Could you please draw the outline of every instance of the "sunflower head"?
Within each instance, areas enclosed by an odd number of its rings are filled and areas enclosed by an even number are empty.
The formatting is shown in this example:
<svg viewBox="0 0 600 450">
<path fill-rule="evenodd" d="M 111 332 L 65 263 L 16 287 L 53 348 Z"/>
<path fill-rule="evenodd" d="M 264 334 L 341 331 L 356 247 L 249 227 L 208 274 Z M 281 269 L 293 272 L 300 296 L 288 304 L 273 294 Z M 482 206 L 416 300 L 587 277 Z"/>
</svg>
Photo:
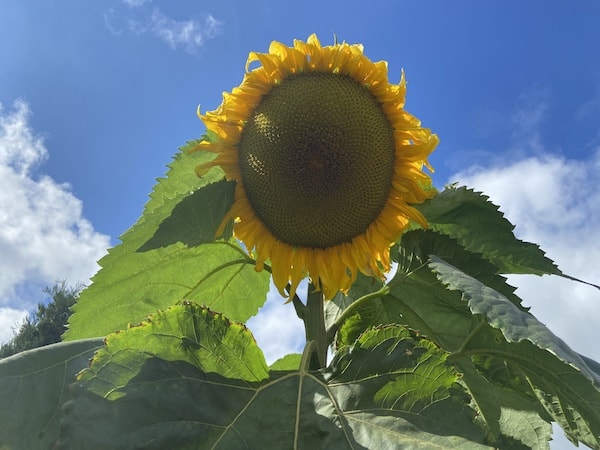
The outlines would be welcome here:
<svg viewBox="0 0 600 450">
<path fill-rule="evenodd" d="M 204 174 L 210 167 L 221 166 L 227 179 L 236 181 L 234 202 L 223 223 L 233 220 L 235 234 L 256 257 L 258 271 L 269 258 L 274 282 L 283 296 L 293 296 L 300 281 L 308 275 L 317 289 L 321 289 L 327 299 L 348 290 L 360 272 L 381 278 L 390 268 L 389 247 L 413 221 L 426 228 L 426 219 L 412 206 L 432 196 L 431 179 L 422 170 L 424 166 L 432 170 L 426 159 L 438 143 L 438 137 L 404 109 L 406 86 L 403 74 L 398 85 L 389 83 L 386 61 L 372 62 L 365 56 L 361 45 L 338 44 L 323 47 L 314 34 L 306 42 L 295 40 L 292 48 L 273 41 L 267 53 L 250 53 L 243 82 L 231 92 L 223 94 L 223 102 L 216 110 L 200 116 L 208 130 L 217 137 L 213 142 L 203 141 L 195 148 L 216 153 L 216 159 L 197 167 L 198 176 Z M 253 70 L 248 69 L 255 62 L 260 63 Z"/>
</svg>

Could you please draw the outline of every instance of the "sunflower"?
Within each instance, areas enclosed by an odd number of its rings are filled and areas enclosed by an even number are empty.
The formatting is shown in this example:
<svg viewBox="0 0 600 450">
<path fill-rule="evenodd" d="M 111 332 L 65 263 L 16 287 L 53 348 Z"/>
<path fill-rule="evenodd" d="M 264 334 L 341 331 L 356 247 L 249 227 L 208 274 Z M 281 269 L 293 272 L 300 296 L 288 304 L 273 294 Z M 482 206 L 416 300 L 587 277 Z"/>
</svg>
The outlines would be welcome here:
<svg viewBox="0 0 600 450">
<path fill-rule="evenodd" d="M 292 48 L 273 41 L 267 53 L 250 52 L 242 84 L 224 95 L 222 104 L 214 111 L 199 116 L 214 139 L 202 141 L 194 150 L 214 152 L 218 156 L 210 162 L 197 167 L 196 172 L 200 177 L 213 166 L 221 166 L 227 178 L 236 182 L 233 204 L 221 227 L 233 219 L 234 234 L 256 258 L 256 270 L 263 270 L 265 261 L 269 259 L 274 283 L 283 296 L 293 296 L 300 281 L 308 275 L 314 286 L 329 300 L 339 291 L 346 292 L 356 279 L 358 271 L 381 278 L 390 268 L 390 248 L 412 221 L 426 227 L 426 220 L 411 204 L 419 203 L 432 196 L 431 179 L 423 171 L 424 166 L 432 170 L 426 159 L 439 142 L 437 136 L 421 126 L 420 121 L 404 110 L 406 86 L 403 73 L 399 85 L 389 84 L 386 61 L 373 62 L 363 55 L 362 45 L 338 44 L 323 47 L 314 34 L 306 42 L 295 40 Z M 250 70 L 250 66 L 257 61 L 259 66 Z"/>
</svg>

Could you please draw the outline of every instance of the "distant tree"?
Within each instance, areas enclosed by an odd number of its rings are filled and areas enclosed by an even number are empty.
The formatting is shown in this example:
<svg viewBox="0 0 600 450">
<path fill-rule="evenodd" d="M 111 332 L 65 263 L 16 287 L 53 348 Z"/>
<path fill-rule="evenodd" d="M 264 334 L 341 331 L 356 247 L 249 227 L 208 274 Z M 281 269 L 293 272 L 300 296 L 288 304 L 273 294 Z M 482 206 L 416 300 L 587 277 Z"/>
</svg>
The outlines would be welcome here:
<svg viewBox="0 0 600 450">
<path fill-rule="evenodd" d="M 83 285 L 78 285 L 74 287 L 68 286 L 64 281 L 56 284 L 51 288 L 44 289 L 44 291 L 51 296 L 51 300 L 46 304 L 40 302 L 37 306 L 37 311 L 25 318 L 12 340 L 0 346 L 0 358 L 4 358 L 26 350 L 35 348 L 61 341 L 61 336 L 66 329 L 68 319 L 72 312 L 71 308 L 75 303 Z"/>
</svg>

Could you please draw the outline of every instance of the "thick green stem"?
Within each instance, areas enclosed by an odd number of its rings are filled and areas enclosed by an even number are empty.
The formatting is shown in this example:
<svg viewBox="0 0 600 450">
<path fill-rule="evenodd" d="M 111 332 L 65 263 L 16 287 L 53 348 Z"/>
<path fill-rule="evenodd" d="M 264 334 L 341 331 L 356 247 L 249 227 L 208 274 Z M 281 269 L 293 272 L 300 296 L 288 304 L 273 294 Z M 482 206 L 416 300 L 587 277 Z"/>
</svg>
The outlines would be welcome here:
<svg viewBox="0 0 600 450">
<path fill-rule="evenodd" d="M 327 353 L 328 345 L 327 336 L 325 328 L 324 315 L 324 299 L 321 291 L 316 291 L 314 286 L 311 282 L 308 288 L 308 292 L 306 306 L 303 312 L 307 344 L 311 341 L 315 343 L 315 350 L 314 354 L 315 358 L 311 362 L 311 370 L 316 370 L 325 367 L 327 360 Z"/>
</svg>

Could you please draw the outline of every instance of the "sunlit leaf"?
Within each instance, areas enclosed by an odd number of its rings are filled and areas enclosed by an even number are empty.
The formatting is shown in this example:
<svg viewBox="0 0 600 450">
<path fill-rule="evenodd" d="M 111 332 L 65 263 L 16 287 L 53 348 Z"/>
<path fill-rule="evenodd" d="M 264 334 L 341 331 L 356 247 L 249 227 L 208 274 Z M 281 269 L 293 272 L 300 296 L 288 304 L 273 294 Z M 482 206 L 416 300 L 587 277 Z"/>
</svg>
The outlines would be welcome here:
<svg viewBox="0 0 600 450">
<path fill-rule="evenodd" d="M 324 309 L 324 320 L 326 329 L 331 330 L 335 328 L 336 321 L 340 318 L 342 314 L 354 301 L 379 289 L 384 285 L 381 280 L 359 273 L 356 281 L 346 295 L 340 292 L 329 301 L 325 302 Z M 347 338 L 339 341 L 353 343 L 360 334 L 368 327 L 361 323 L 358 328 L 354 329 Z M 348 332 L 350 325 L 347 319 L 344 323 L 345 327 L 344 332 Z M 329 340 L 335 347 L 336 343 L 333 339 L 334 335 L 330 335 Z"/>
<path fill-rule="evenodd" d="M 212 372 L 250 382 L 262 380 L 269 376 L 262 352 L 256 344 L 250 332 L 244 325 L 230 321 L 221 314 L 213 312 L 207 308 L 184 302 L 152 315 L 140 324 L 125 331 L 109 335 L 106 339 L 106 347 L 95 355 L 91 368 L 84 373 L 80 380 L 85 381 L 88 389 L 100 395 L 106 392 L 109 399 L 120 396 L 118 387 L 127 384 L 136 374 L 137 370 L 156 355 L 167 361 L 181 361 L 189 363 L 206 372 Z M 114 381 L 109 390 L 105 392 L 104 383 L 109 379 Z"/>
<path fill-rule="evenodd" d="M 301 359 L 303 354 L 293 353 L 295 354 L 289 354 L 275 361 L 269 368 L 272 371 L 282 371 L 297 370 L 300 366 Z"/>
<path fill-rule="evenodd" d="M 75 374 L 86 367 L 94 352 L 104 344 L 101 338 L 79 341 L 55 344 L 27 351 L 5 359 L 0 360 L 0 449 L 10 449 L 45 450 L 51 447 L 58 436 L 61 414 L 61 406 L 69 396 L 69 384 L 75 382 Z"/>
<path fill-rule="evenodd" d="M 92 285 L 82 292 L 75 307 L 65 338 L 70 340 L 105 335 L 139 322 L 150 312 L 166 308 L 179 300 L 189 299 L 204 303 L 236 320 L 245 321 L 256 313 L 265 300 L 269 287 L 269 274 L 264 271 L 259 273 L 254 270 L 254 262 L 236 242 L 212 241 L 225 212 L 231 203 L 233 195 L 232 182 L 222 181 L 223 173 L 214 169 L 201 178 L 194 173 L 195 166 L 214 157 L 206 152 L 187 153 L 195 143 L 191 143 L 177 154 L 166 177 L 159 180 L 139 221 L 122 236 L 122 243 L 113 248 L 100 262 L 101 270 L 94 276 Z"/>
</svg>

